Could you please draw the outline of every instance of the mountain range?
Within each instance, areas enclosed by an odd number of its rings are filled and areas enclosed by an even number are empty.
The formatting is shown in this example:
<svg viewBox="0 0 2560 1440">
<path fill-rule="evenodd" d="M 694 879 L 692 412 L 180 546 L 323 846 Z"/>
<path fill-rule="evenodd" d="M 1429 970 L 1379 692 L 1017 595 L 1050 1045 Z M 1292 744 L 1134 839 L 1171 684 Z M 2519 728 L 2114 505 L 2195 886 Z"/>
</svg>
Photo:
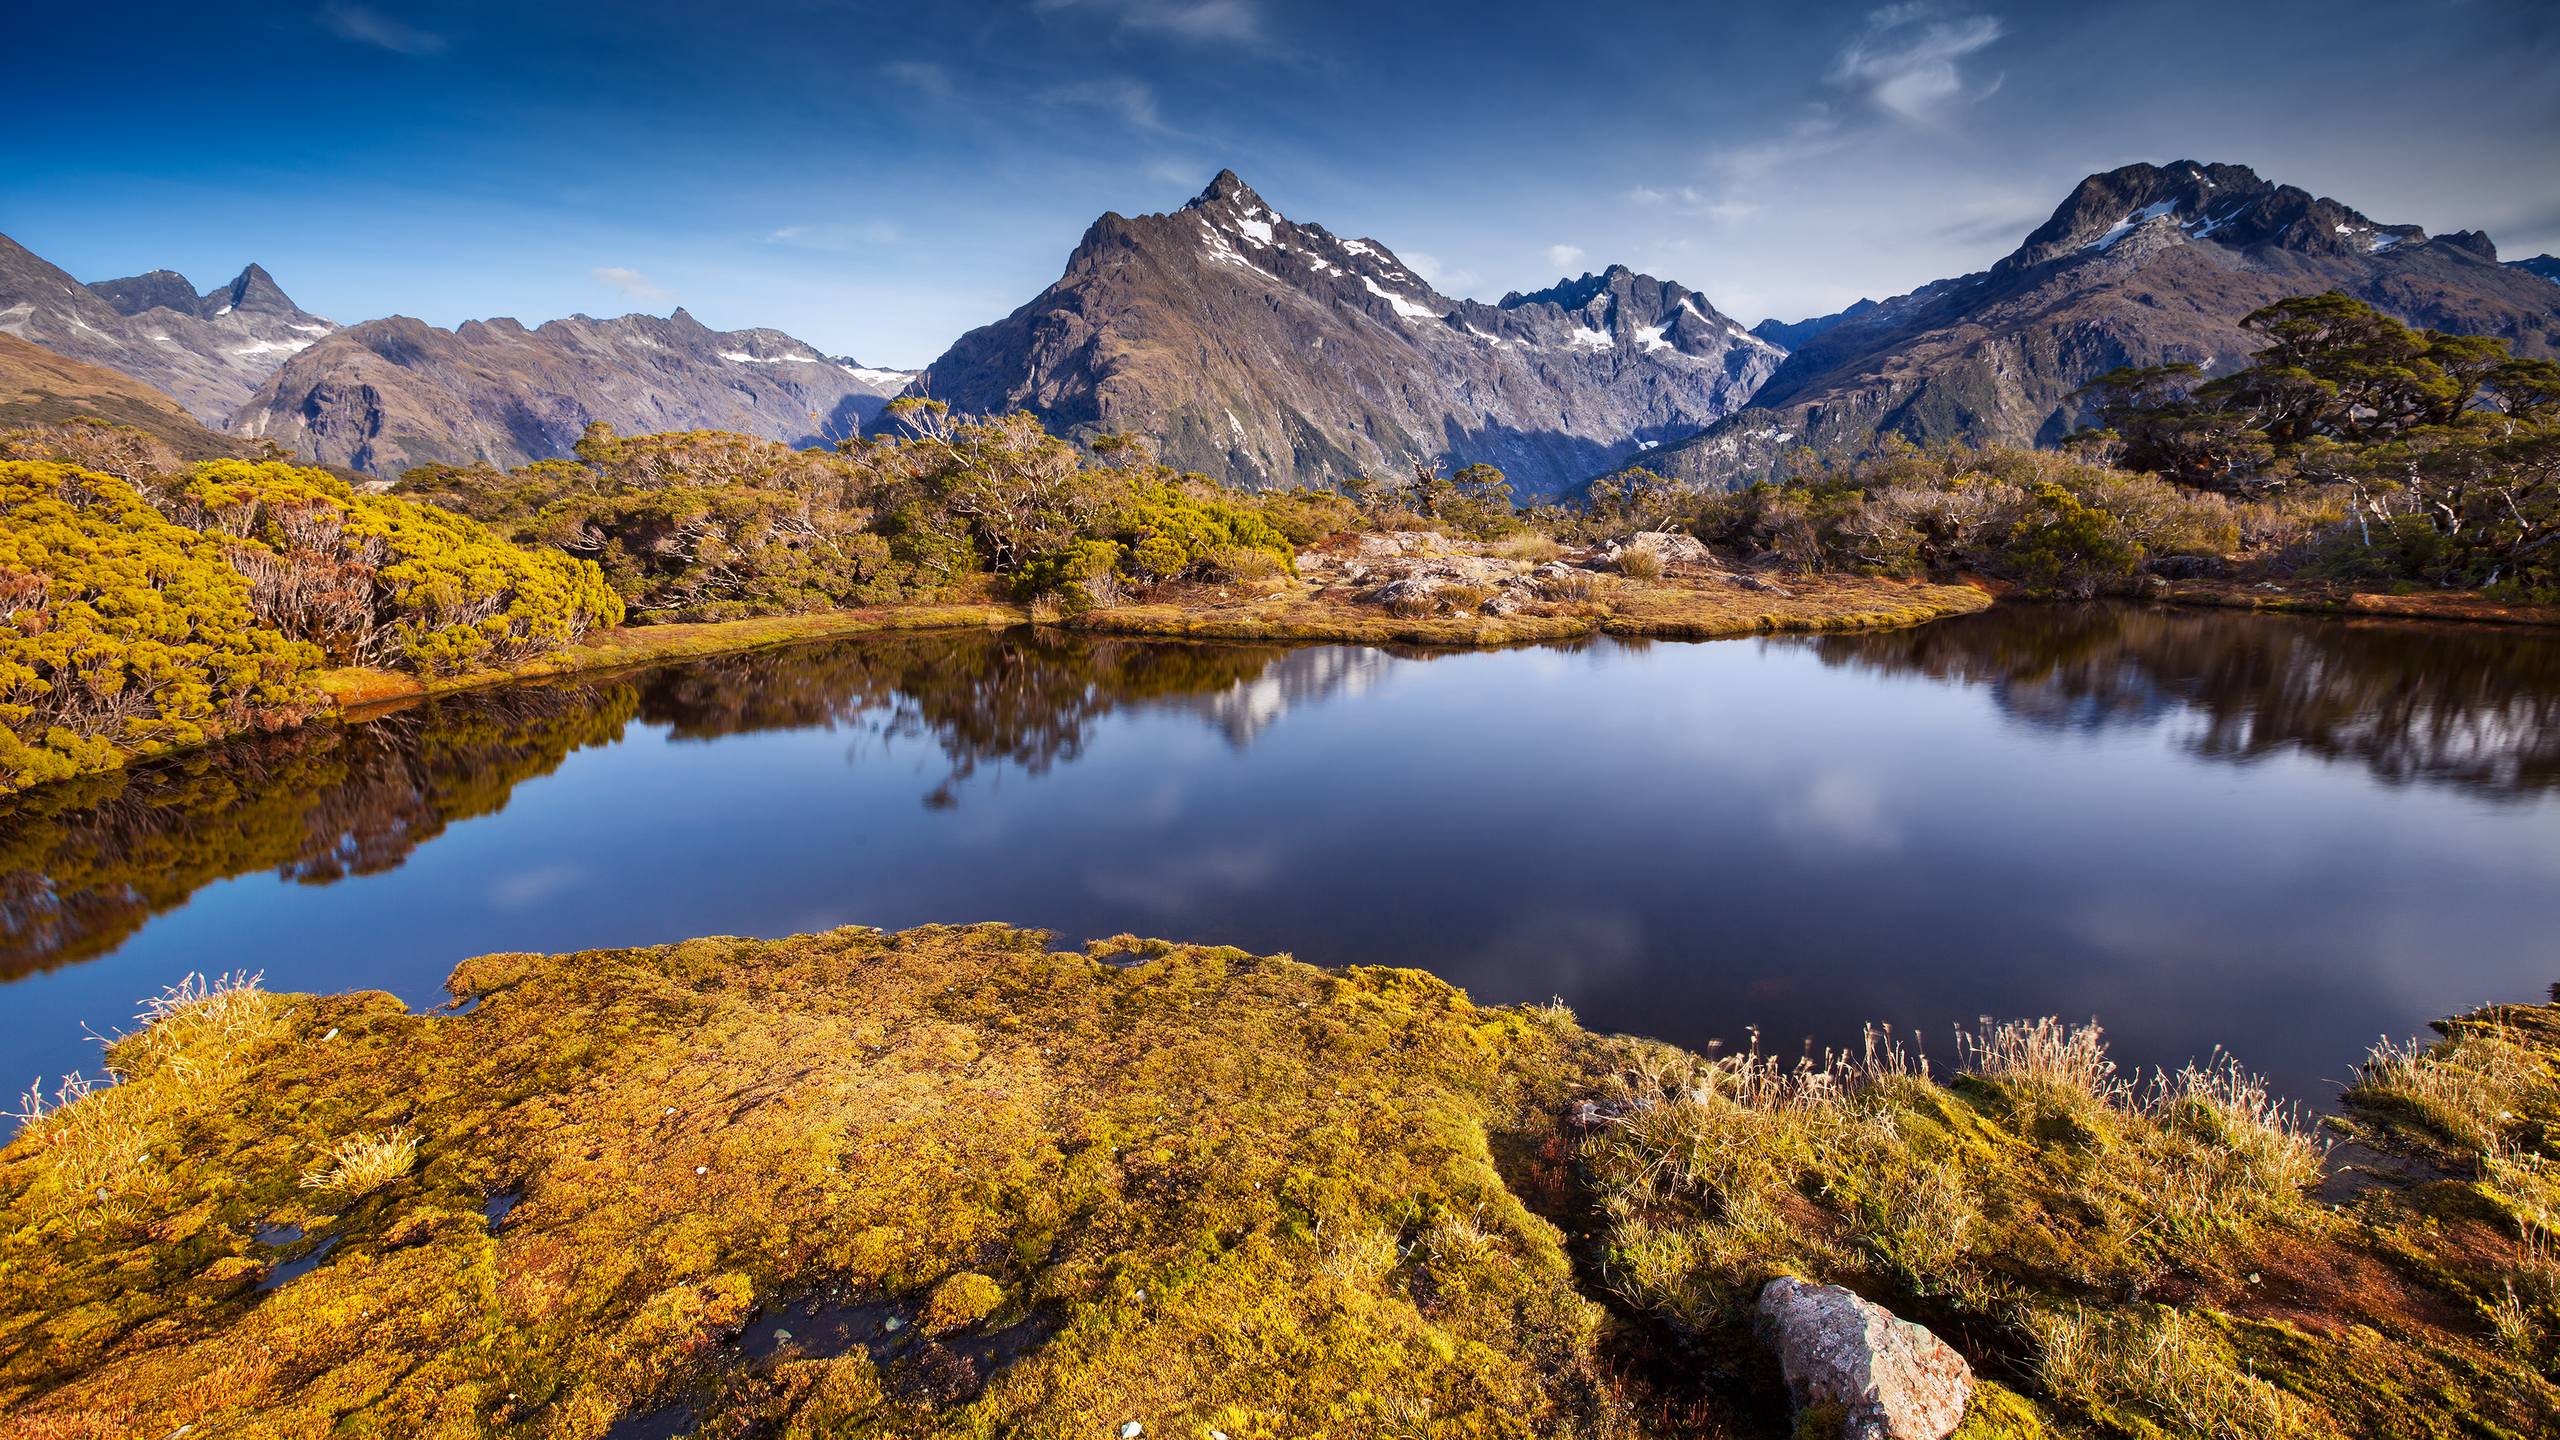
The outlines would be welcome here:
<svg viewBox="0 0 2560 1440">
<path fill-rule="evenodd" d="M 184 276 L 168 270 L 85 284 L 0 235 L 0 334 L 137 381 L 213 429 L 251 440 L 273 440 L 306 460 L 385 475 L 427 462 L 515 464 L 568 455 L 589 421 L 602 420 L 628 433 L 675 429 L 728 429 L 801 444 L 852 435 L 914 376 L 827 355 L 777 330 L 713 331 L 679 308 L 672 316 L 573 317 L 530 328 L 502 317 L 445 330 L 401 316 L 342 327 L 296 306 L 264 268 L 252 263 L 226 285 L 200 294 Z M 92 412 L 119 419 L 150 414 L 147 428 L 194 454 L 206 444 L 144 401 L 9 352 L 0 352 L 0 381 L 25 390 L 14 414 L 51 414 L 65 393 L 99 396 Z"/>
<path fill-rule="evenodd" d="M 448 331 L 402 316 L 354 325 L 287 359 L 230 419 L 229 428 L 247 437 L 274 440 L 306 458 L 388 476 L 430 462 L 512 465 L 570 454 L 588 422 L 603 421 L 628 434 L 687 429 L 730 430 L 803 445 L 852 436 L 914 377 L 829 356 L 777 330 L 712 331 L 680 307 L 667 319 L 638 314 L 599 320 L 580 315 L 529 328 L 512 319 L 475 320 Z"/>
<path fill-rule="evenodd" d="M 0 330 L 64 356 L 121 372 L 172 397 L 198 418 L 217 425 L 228 418 L 284 359 L 337 332 L 338 325 L 295 306 L 263 268 L 252 263 L 228 284 L 200 294 L 184 277 L 165 270 L 87 285 L 0 235 Z"/>
<path fill-rule="evenodd" d="M 398 315 L 344 327 L 300 309 L 257 264 L 210 292 L 167 270 L 86 285 L 0 236 L 0 332 L 165 393 L 174 403 L 0 348 L 0 381 L 19 385 L 15 414 L 51 413 L 85 395 L 203 447 L 205 435 L 167 422 L 176 407 L 240 442 L 270 440 L 307 459 L 385 476 L 427 462 L 513 464 L 567 454 L 591 420 L 629 432 L 711 427 L 812 444 L 878 425 L 886 400 L 905 391 L 975 414 L 1027 409 L 1067 435 L 1151 434 L 1170 463 L 1240 484 L 1325 483 L 1423 465 L 1496 464 L 1527 499 L 1564 495 L 1592 476 L 1637 463 L 1690 484 L 1733 485 L 1784 473 L 1803 446 L 1855 453 L 1886 440 L 2049 443 L 2079 423 L 2073 392 L 2115 366 L 2188 361 L 2213 372 L 2237 368 L 2260 343 L 2241 318 L 2284 296 L 2340 289 L 2413 324 L 2503 337 L 2528 356 L 2560 352 L 2560 258 L 2500 262 L 2486 235 L 2390 224 L 2231 164 L 2129 165 L 2087 178 L 2013 251 L 1986 269 L 1828 315 L 1743 328 L 1696 291 L 1616 265 L 1490 304 L 1445 296 L 1384 244 L 1285 217 L 1230 171 L 1171 214 L 1103 215 L 1083 234 L 1058 280 L 1004 319 L 965 334 L 921 374 L 869 368 L 770 329 L 713 331 L 689 315 L 471 321 L 449 331 Z"/>
<path fill-rule="evenodd" d="M 1932 283 L 1908 294 L 1773 331 L 1794 348 L 1747 408 L 1644 460 L 1656 472 L 1695 483 L 1733 485 L 1783 472 L 1796 446 L 1863 452 L 1890 435 L 1916 442 L 2051 443 L 2076 425 L 2072 392 L 2116 366 L 2189 362 L 2215 373 L 2237 368 L 2264 342 L 2239 324 L 2252 311 L 2287 296 L 2342 290 L 2410 324 L 2507 338 L 2522 355 L 2560 352 L 2560 294 L 2532 266 L 2502 266 L 2488 237 L 2475 230 L 2431 237 L 2417 226 L 2380 223 L 2338 202 L 2264 180 L 2244 166 L 2179 162 L 2164 166 L 2137 164 L 2089 177 L 2013 251 L 1985 271 Z"/>
<path fill-rule="evenodd" d="M 1526 494 L 1546 496 L 1738 409 L 1784 357 L 1691 290 L 1616 266 L 1491 305 L 1445 297 L 1384 245 L 1285 218 L 1231 172 L 1221 172 L 1199 196 L 1171 215 L 1105 215 L 1089 228 L 1058 281 L 1003 320 L 966 334 L 923 372 L 916 391 L 971 413 L 1029 410 L 1064 434 L 1131 431 L 1155 436 L 1168 463 L 1249 484 L 1316 483 L 1403 470 L 1415 462 L 1494 463 Z"/>
</svg>

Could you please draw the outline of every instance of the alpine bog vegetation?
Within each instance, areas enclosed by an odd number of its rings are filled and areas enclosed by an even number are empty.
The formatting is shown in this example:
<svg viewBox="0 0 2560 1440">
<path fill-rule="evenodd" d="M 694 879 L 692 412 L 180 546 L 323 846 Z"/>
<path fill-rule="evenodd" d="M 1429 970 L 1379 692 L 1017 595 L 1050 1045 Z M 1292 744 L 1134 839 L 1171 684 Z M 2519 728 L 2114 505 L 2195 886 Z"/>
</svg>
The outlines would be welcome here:
<svg viewBox="0 0 2560 1440">
<path fill-rule="evenodd" d="M 689 1435 L 1167 1435 L 1750 1435 L 1784 1428 L 1784 1394 L 1748 1319 L 1757 1287 L 1785 1272 L 1848 1285 L 1936 1328 L 1982 1377 L 1962 1436 L 2530 1435 L 2560 1425 L 2560 1296 L 2548 1258 L 2560 1084 L 2560 1007 L 2513 1007 L 2458 1022 L 2440 1045 L 2382 1053 L 2347 1106 L 2362 1188 L 2320 1192 L 2323 1137 L 2226 1063 L 2144 1080 L 2116 1074 L 2095 1031 L 2039 1022 L 1970 1031 L 1942 1076 L 1906 1038 L 1878 1034 L 1853 1057 L 1700 1056 L 1583 1031 L 1561 1007 L 1489 1008 L 1414 970 L 1343 969 L 1125 936 L 1060 953 L 1040 933 L 987 925 L 470 960 L 450 984 L 477 1007 L 415 1014 L 388 995 L 273 996 L 239 980 L 176 994 L 108 1052 L 117 1083 L 30 1106 L 0 1174 L 0 1435 L 608 1435 L 624 1423 Z M 2492 1125 L 2437 1113 L 2452 1071 Z"/>
</svg>

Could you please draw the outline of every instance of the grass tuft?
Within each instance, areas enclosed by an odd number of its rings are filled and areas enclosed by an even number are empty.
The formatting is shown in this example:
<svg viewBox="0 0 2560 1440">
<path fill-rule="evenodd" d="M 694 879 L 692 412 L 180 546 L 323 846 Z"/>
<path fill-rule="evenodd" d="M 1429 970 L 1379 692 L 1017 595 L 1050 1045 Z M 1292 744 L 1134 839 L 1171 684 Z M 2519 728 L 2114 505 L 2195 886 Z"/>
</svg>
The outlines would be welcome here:
<svg viewBox="0 0 2560 1440">
<path fill-rule="evenodd" d="M 2332 1433 L 2312 1408 L 2253 1373 L 2209 1324 L 2167 1307 L 2141 1307 L 2112 1315 L 2076 1305 L 2067 1311 L 2038 1317 L 2033 1327 L 2039 1350 L 2036 1373 L 2046 1392 L 2095 1416 L 2122 1433 L 2156 1433 L 2154 1427 L 2201 1440 L 2309 1440 Z"/>
<path fill-rule="evenodd" d="M 405 1128 L 397 1128 L 384 1135 L 357 1135 L 332 1144 L 322 1151 L 326 1163 L 303 1174 L 297 1182 L 302 1188 L 335 1192 L 352 1198 L 372 1192 L 408 1173 L 416 1161 L 417 1138 Z"/>
<path fill-rule="evenodd" d="M 2448 1023 L 2444 1037 L 2430 1044 L 2383 1039 L 2373 1046 L 2344 1097 L 2352 1106 L 2407 1121 L 2457 1153 L 2474 1157 L 2505 1146 L 2522 1128 L 2527 1111 L 2560 1109 L 2560 1068 L 2546 1049 L 2533 1045 L 2500 1018 L 2493 1017 Z"/>
</svg>

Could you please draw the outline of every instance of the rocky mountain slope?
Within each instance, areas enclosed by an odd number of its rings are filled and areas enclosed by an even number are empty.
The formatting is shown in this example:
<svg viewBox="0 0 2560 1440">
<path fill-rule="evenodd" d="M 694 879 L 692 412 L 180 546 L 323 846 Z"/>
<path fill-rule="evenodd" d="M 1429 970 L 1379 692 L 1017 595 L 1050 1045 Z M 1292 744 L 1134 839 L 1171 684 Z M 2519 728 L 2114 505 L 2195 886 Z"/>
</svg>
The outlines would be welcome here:
<svg viewBox="0 0 2560 1440">
<path fill-rule="evenodd" d="M 625 433 L 720 428 L 796 443 L 816 443 L 854 433 L 914 376 L 825 355 L 784 333 L 768 329 L 714 332 L 681 308 L 671 316 L 573 317 L 530 328 L 507 318 L 468 322 L 450 332 L 403 316 L 355 325 L 293 357 L 269 379 L 230 422 L 235 433 L 282 443 L 303 457 L 389 476 L 428 462 L 514 464 L 569 454 L 589 421 L 603 420 Z"/>
<path fill-rule="evenodd" d="M 2512 267 L 2560 284 L 2560 257 L 2548 253 L 2538 256 L 2507 262 Z"/>
<path fill-rule="evenodd" d="M 1004 320 L 965 335 L 926 371 L 917 389 L 968 414 L 1027 409 L 1066 432 L 1134 431 L 1159 437 L 1168 462 L 1243 484 L 1315 482 L 1399 471 L 1414 461 L 1499 465 L 1524 495 L 1549 495 L 1735 410 L 1776 367 L 1784 352 L 1744 330 L 1691 290 L 1616 267 L 1492 305 L 1444 297 L 1383 245 L 1283 218 L 1231 172 L 1221 172 L 1202 194 L 1174 214 L 1102 217 L 1086 233 L 1057 282 Z"/>
<path fill-rule="evenodd" d="M 284 360 L 340 328 L 294 304 L 261 266 L 251 264 L 228 284 L 200 295 L 185 277 L 166 270 L 86 286 L 5 236 L 0 236 L 0 330 L 67 357 L 120 372 L 176 399 L 199 419 L 216 424 L 227 418 Z"/>
<path fill-rule="evenodd" d="M 1844 321 L 1857 318 L 1878 307 L 1873 299 L 1860 299 L 1841 311 L 1792 322 L 1767 319 L 1750 328 L 1753 334 L 1791 352 Z"/>
<path fill-rule="evenodd" d="M 2237 368 L 2262 342 L 2238 324 L 2251 310 L 2292 295 L 2340 289 L 2414 324 L 2508 338 L 2522 354 L 2560 353 L 2560 291 L 2523 268 L 2501 266 L 2487 237 L 2475 231 L 2431 237 L 2416 226 L 2382 224 L 2338 202 L 2264 180 L 2245 167 L 2179 162 L 2164 167 L 2138 164 L 2087 178 L 2018 249 L 1984 272 L 1940 281 L 1807 333 L 1748 407 L 1692 439 L 1646 458 L 1648 467 L 1691 482 L 1733 485 L 1781 471 L 1792 446 L 1870 448 L 1882 438 L 2050 443 L 2075 425 L 2068 396 L 2091 378 L 2120 365 L 2192 362 L 2216 372 Z"/>
<path fill-rule="evenodd" d="M 240 441 L 206 428 L 173 399 L 117 371 L 75 360 L 9 334 L 0 333 L 0 429 L 57 423 L 85 416 L 135 427 L 165 442 L 185 460 L 209 459 L 243 453 Z"/>
</svg>

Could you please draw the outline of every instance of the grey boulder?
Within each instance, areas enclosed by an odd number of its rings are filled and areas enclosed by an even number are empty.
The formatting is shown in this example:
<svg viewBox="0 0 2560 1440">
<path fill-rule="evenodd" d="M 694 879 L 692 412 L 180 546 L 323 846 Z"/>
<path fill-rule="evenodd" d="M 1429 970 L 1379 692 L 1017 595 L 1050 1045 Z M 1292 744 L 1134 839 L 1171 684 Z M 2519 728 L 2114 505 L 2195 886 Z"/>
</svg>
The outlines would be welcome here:
<svg viewBox="0 0 2560 1440">
<path fill-rule="evenodd" d="M 1923 1326 L 1912 1323 L 1846 1289 L 1781 1277 L 1764 1286 L 1758 1304 L 1760 1319 L 1775 1344 L 1798 1417 L 1819 1409 L 1837 1415 L 1840 1440 L 1943 1440 L 1961 1424 L 1974 1382 L 1965 1358 Z"/>
</svg>

